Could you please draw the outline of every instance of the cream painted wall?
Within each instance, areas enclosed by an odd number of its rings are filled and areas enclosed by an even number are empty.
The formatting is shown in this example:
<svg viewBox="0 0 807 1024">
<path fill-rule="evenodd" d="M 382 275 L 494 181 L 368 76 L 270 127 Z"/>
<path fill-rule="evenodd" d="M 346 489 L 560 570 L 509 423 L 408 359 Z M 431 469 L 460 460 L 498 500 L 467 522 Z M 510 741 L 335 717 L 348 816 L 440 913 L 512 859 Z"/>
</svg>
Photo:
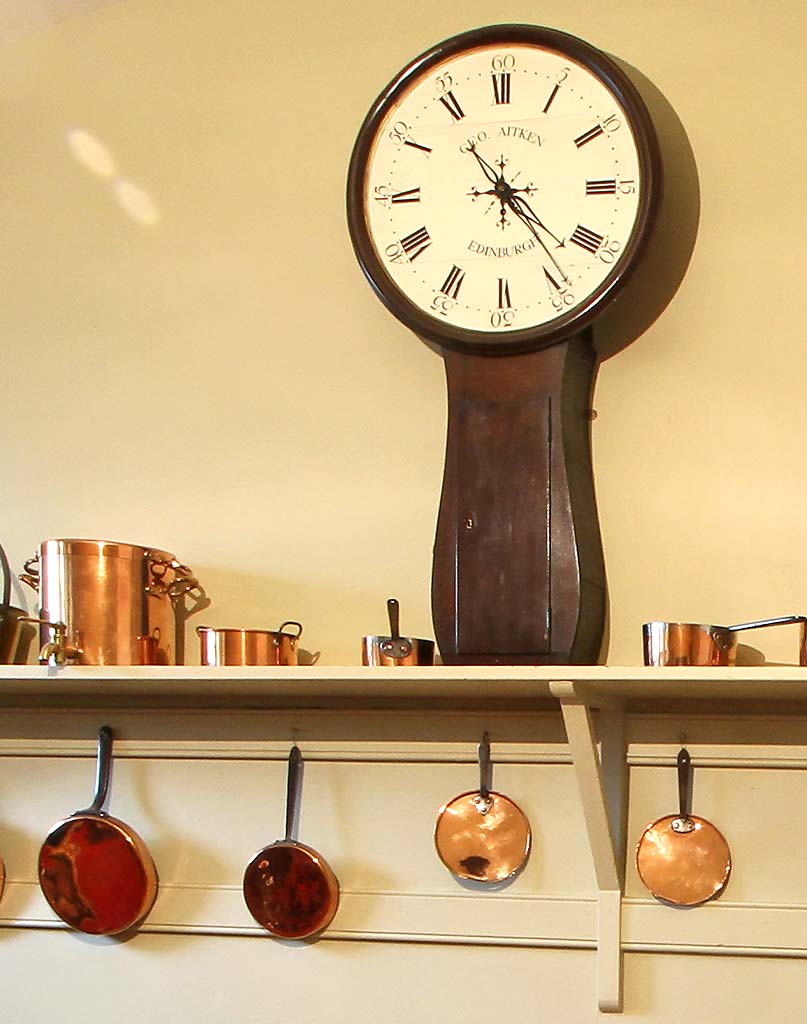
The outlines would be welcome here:
<svg viewBox="0 0 807 1024">
<path fill-rule="evenodd" d="M 800 127 L 807 86 L 801 49 L 807 30 L 807 7 L 790 2 L 566 3 L 562 9 L 469 0 L 460 7 L 413 1 L 401 9 L 317 0 L 307 5 L 126 0 L 5 42 L 0 63 L 3 186 L 0 193 L 3 371 L 2 538 L 17 569 L 46 537 L 107 537 L 169 548 L 196 569 L 212 600 L 207 622 L 259 626 L 299 617 L 323 664 L 357 662 L 359 635 L 383 629 L 385 597 L 400 597 L 406 631 L 428 636 L 431 546 L 442 471 L 445 404 L 441 361 L 386 313 L 363 280 L 347 239 L 343 199 L 346 168 L 357 129 L 373 97 L 413 55 L 456 31 L 501 20 L 543 22 L 579 35 L 638 69 L 665 97 L 689 136 L 700 188 L 700 227 L 688 272 L 669 305 L 637 341 L 602 364 L 596 392 L 595 470 L 611 597 L 610 662 L 640 662 L 640 623 L 652 617 L 732 622 L 806 610 L 807 535 L 800 440 L 807 432 L 807 404 L 802 401 L 803 236 L 807 158 Z M 672 168 L 667 243 L 674 247 L 676 203 L 698 211 L 683 159 Z M 794 661 L 794 639 L 785 630 L 758 636 L 768 659 Z M 14 594 L 33 610 L 33 595 Z"/>
</svg>

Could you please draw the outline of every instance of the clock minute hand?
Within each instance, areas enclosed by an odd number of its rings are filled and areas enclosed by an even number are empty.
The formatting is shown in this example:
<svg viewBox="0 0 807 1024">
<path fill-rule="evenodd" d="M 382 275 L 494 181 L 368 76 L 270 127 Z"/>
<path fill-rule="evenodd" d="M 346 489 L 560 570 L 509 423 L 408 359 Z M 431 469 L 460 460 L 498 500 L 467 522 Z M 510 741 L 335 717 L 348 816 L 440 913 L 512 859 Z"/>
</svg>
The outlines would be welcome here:
<svg viewBox="0 0 807 1024">
<path fill-rule="evenodd" d="M 540 235 L 535 224 L 548 231 L 537 217 L 532 212 L 528 213 L 521 209 L 519 198 L 510 194 L 506 199 L 507 203 L 516 215 L 525 223 L 544 250 L 551 261 L 562 278 L 565 284 L 570 285 L 572 283 L 549 249 Z"/>
<path fill-rule="evenodd" d="M 508 197 L 507 201 L 515 213 L 520 216 L 522 220 L 533 223 L 551 236 L 558 246 L 563 247 L 565 243 L 558 238 L 541 220 L 535 213 L 527 201 L 514 194 Z"/>
</svg>

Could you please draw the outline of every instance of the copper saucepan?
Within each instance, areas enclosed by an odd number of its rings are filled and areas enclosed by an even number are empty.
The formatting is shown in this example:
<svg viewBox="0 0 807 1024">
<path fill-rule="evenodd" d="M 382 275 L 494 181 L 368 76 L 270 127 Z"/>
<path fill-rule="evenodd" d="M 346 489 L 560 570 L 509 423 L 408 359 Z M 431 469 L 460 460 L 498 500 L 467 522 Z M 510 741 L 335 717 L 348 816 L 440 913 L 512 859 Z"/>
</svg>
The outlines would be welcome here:
<svg viewBox="0 0 807 1024">
<path fill-rule="evenodd" d="M 53 826 L 43 844 L 39 856 L 39 881 L 43 894 L 56 914 L 72 928 L 89 934 L 114 935 L 130 930 L 149 913 L 156 897 L 158 885 L 156 869 L 144 841 L 132 828 L 103 810 L 109 787 L 112 747 L 112 730 L 105 726 L 99 730 L 96 787 L 92 804 Z"/>
<path fill-rule="evenodd" d="M 779 625 L 800 624 L 799 665 L 807 665 L 807 635 L 805 628 L 807 616 L 792 615 L 729 626 L 722 626 L 675 622 L 656 621 L 644 623 L 643 630 L 644 663 L 648 666 L 733 666 L 736 661 L 738 639 L 736 634 L 740 631 Z"/>
<path fill-rule="evenodd" d="M 376 635 L 364 636 L 362 640 L 362 665 L 367 666 L 381 666 L 388 667 L 422 665 L 434 665 L 435 643 L 431 640 L 400 635 L 400 606 L 396 598 L 388 598 L 387 603 L 390 632 L 390 636 Z"/>
<path fill-rule="evenodd" d="M 282 623 L 277 631 L 257 629 L 197 627 L 201 648 L 201 664 L 205 666 L 294 666 L 298 664 L 298 644 L 303 628 L 300 622 L 290 620 Z"/>
<path fill-rule="evenodd" d="M 490 789 L 491 762 L 489 741 L 486 733 L 478 749 L 480 776 L 479 790 L 461 794 L 439 809 L 434 835 L 436 850 L 443 864 L 456 876 L 463 879 L 494 883 L 505 881 L 519 872 L 528 859 L 531 843 L 531 830 L 529 822 L 522 810 L 509 798 Z"/>
<path fill-rule="evenodd" d="M 288 762 L 285 837 L 260 850 L 246 868 L 243 880 L 243 895 L 248 908 L 257 922 L 275 937 L 287 939 L 303 939 L 317 935 L 331 923 L 339 905 L 339 883 L 328 863 L 316 850 L 292 838 L 301 779 L 302 755 L 296 744 L 291 749 Z"/>
<path fill-rule="evenodd" d="M 679 796 L 679 814 L 666 816 L 656 820 L 645 829 L 636 850 L 636 864 L 642 882 L 655 897 L 665 902 L 681 906 L 694 906 L 718 896 L 725 889 L 731 870 L 731 857 L 728 843 L 722 834 L 711 822 L 690 813 L 691 763 L 688 751 L 682 748 L 677 757 Z"/>
</svg>

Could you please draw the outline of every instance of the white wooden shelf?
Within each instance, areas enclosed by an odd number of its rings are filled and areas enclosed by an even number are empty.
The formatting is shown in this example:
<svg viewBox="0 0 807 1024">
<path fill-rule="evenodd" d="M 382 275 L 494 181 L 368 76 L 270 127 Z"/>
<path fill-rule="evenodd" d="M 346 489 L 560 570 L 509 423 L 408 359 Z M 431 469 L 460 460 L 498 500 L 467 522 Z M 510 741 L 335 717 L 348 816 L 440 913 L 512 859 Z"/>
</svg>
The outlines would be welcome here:
<svg viewBox="0 0 807 1024">
<path fill-rule="evenodd" d="M 280 707 L 361 706 L 405 703 L 425 707 L 445 705 L 484 706 L 527 705 L 573 695 L 594 707 L 643 704 L 659 701 L 714 702 L 807 702 L 807 668 L 780 666 L 729 668 L 649 668 L 638 666 L 445 667 L 381 668 L 318 665 L 281 668 L 217 668 L 194 666 L 106 666 L 0 666 L 0 707 L 42 703 L 85 706 L 89 700 L 117 707 L 128 704 L 186 707 Z"/>
<path fill-rule="evenodd" d="M 498 921 L 484 941 L 564 945 L 562 919 L 576 920 L 574 945 L 597 949 L 597 1003 L 602 1012 L 622 1010 L 622 968 L 625 949 L 643 949 L 657 919 L 651 907 L 625 899 L 628 795 L 627 712 L 666 712 L 742 714 L 761 705 L 776 719 L 793 710 L 807 716 L 807 668 L 774 665 L 733 668 L 647 668 L 639 666 L 429 667 L 395 669 L 316 665 L 282 668 L 0 666 L 0 756 L 89 756 L 95 741 L 84 728 L 101 714 L 121 719 L 123 727 L 118 753 L 123 757 L 238 758 L 286 756 L 289 733 L 281 730 L 293 722 L 305 729 L 315 760 L 473 761 L 472 731 L 489 720 L 509 723 L 497 751 L 500 760 L 572 762 L 596 881 L 594 901 L 547 900 L 542 919 L 555 923 L 542 935 L 505 936 Z M 347 910 L 342 917 L 342 931 L 331 936 L 420 941 L 453 941 L 442 923 L 435 924 L 443 939 L 378 928 L 376 933 L 350 932 Z M 217 928 L 247 934 L 239 895 L 211 893 L 208 901 L 227 907 Z M 536 712 L 556 723 L 552 750 L 548 754 L 534 735 Z M 354 893 L 345 904 L 364 908 L 359 916 L 367 920 L 373 897 Z M 333 726 L 351 716 L 363 718 L 361 737 Z M 402 920 L 416 896 L 397 894 L 395 920 Z M 28 883 L 10 884 L 21 905 L 29 906 Z M 48 919 L 28 913 L 27 927 L 48 927 Z M 776 761 L 786 763 L 788 746 L 777 738 Z M 681 933 L 681 947 L 696 948 L 694 933 Z M 283 719 L 275 734 L 267 737 L 265 723 Z M 722 947 L 718 937 L 706 951 Z M 170 909 L 167 888 L 163 907 Z"/>
</svg>

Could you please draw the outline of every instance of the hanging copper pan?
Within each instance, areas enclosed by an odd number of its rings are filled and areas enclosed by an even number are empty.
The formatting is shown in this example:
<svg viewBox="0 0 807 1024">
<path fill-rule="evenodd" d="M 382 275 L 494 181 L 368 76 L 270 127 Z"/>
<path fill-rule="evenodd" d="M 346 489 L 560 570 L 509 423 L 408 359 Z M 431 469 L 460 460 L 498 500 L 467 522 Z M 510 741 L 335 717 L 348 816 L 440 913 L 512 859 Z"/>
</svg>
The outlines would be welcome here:
<svg viewBox="0 0 807 1024">
<path fill-rule="evenodd" d="M 39 881 L 43 894 L 56 914 L 72 928 L 89 934 L 114 935 L 130 930 L 148 914 L 156 897 L 158 885 L 156 869 L 143 840 L 132 828 L 102 810 L 109 788 L 112 747 L 112 730 L 105 725 L 99 730 L 96 789 L 92 804 L 53 826 L 41 848 L 39 856 Z"/>
<path fill-rule="evenodd" d="M 636 856 L 637 869 L 644 884 L 655 897 L 667 903 L 683 906 L 694 906 L 718 896 L 725 889 L 731 870 L 731 857 L 728 843 L 722 834 L 711 822 L 690 813 L 691 763 L 688 751 L 682 748 L 678 755 L 679 814 L 664 816 L 646 827 L 637 847 Z"/>
<path fill-rule="evenodd" d="M 463 879 L 495 883 L 505 881 L 521 870 L 528 858 L 531 844 L 531 831 L 529 821 L 521 809 L 509 798 L 490 789 L 491 764 L 489 739 L 486 732 L 478 749 L 480 776 L 479 790 L 461 794 L 439 809 L 434 835 L 436 850 L 442 862 L 456 876 Z"/>
<path fill-rule="evenodd" d="M 259 924 L 277 938 L 302 939 L 318 935 L 331 923 L 339 905 L 339 882 L 327 862 L 317 851 L 292 838 L 301 779 L 302 757 L 296 743 L 291 749 L 288 762 L 285 837 L 262 849 L 253 857 L 245 871 L 243 882 L 244 899 L 252 915 Z"/>
</svg>

